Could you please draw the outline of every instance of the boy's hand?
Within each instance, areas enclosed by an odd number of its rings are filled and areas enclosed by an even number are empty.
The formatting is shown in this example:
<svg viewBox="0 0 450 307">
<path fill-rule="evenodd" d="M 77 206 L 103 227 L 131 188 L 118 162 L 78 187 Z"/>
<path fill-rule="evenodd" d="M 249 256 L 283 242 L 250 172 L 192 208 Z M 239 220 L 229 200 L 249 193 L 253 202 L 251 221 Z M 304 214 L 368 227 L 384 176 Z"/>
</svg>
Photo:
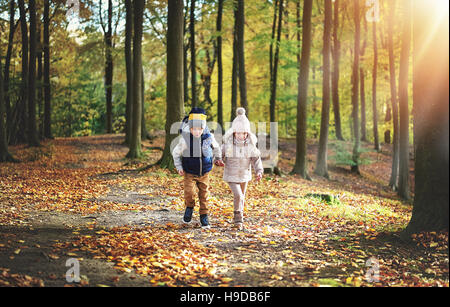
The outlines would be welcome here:
<svg viewBox="0 0 450 307">
<path fill-rule="evenodd" d="M 224 162 L 221 160 L 217 160 L 215 163 L 216 166 L 223 167 L 224 166 Z"/>
<path fill-rule="evenodd" d="M 258 173 L 256 176 L 256 180 L 259 181 L 262 179 L 263 174 L 262 173 Z"/>
<path fill-rule="evenodd" d="M 182 170 L 177 170 L 177 171 L 180 176 L 184 176 L 184 171 Z"/>
</svg>

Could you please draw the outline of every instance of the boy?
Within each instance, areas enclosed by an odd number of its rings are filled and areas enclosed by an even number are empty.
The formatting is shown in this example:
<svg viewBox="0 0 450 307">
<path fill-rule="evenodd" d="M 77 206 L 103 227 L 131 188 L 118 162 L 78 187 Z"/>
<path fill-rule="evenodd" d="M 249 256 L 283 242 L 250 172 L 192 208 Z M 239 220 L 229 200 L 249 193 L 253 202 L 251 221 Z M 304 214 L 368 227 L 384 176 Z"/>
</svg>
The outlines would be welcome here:
<svg viewBox="0 0 450 307">
<path fill-rule="evenodd" d="M 174 160 L 174 164 L 180 176 L 184 176 L 185 213 L 183 219 L 184 223 L 191 223 L 193 210 L 195 205 L 194 192 L 194 185 L 196 184 L 199 191 L 198 193 L 200 205 L 200 220 L 202 227 L 209 228 L 208 211 L 208 204 L 209 172 L 212 170 L 214 158 L 216 166 L 223 166 L 221 149 L 219 145 L 207 128 L 206 123 L 206 113 L 204 109 L 198 108 L 193 108 L 189 115 L 188 125 L 181 132 L 182 136 L 172 153 Z"/>
</svg>

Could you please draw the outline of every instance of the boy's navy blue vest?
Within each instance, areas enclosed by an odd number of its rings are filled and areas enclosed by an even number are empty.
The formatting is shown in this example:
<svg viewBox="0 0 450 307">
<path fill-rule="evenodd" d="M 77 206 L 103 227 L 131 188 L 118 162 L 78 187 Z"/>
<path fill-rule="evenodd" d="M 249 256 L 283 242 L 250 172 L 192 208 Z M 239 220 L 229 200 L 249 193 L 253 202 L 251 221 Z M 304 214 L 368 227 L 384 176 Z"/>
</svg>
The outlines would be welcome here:
<svg viewBox="0 0 450 307">
<path fill-rule="evenodd" d="M 189 132 L 183 131 L 182 135 L 187 145 L 187 149 L 183 152 L 182 161 L 183 170 L 187 173 L 195 175 L 202 176 L 211 171 L 213 165 L 213 161 L 212 142 L 211 134 L 205 131 L 200 138 L 196 138 Z"/>
</svg>

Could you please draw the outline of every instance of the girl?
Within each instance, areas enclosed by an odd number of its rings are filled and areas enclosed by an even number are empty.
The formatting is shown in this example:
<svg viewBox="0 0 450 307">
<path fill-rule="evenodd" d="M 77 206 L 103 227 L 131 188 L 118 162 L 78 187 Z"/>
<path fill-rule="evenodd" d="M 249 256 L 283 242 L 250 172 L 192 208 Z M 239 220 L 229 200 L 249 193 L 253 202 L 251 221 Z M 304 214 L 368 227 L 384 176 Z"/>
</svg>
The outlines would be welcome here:
<svg viewBox="0 0 450 307">
<path fill-rule="evenodd" d="M 256 176 L 257 181 L 261 180 L 263 172 L 263 168 L 260 151 L 256 148 L 257 138 L 250 130 L 250 123 L 245 114 L 245 108 L 237 108 L 237 116 L 234 120 L 231 128 L 224 134 L 224 143 L 222 146 L 222 156 L 225 167 L 223 176 L 223 180 L 229 184 L 234 196 L 234 224 L 237 229 L 242 229 L 243 223 L 243 213 L 246 193 L 248 182 L 252 179 L 251 168 L 253 166 Z"/>
</svg>

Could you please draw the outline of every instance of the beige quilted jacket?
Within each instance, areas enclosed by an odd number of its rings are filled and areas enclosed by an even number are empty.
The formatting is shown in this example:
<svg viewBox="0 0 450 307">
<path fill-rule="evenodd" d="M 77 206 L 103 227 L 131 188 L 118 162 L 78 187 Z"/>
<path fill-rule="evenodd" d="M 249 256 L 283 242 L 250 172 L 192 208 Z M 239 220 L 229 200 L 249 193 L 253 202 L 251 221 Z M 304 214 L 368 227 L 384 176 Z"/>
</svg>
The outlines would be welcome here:
<svg viewBox="0 0 450 307">
<path fill-rule="evenodd" d="M 253 167 L 256 175 L 264 172 L 260 151 L 256 148 L 257 140 L 255 134 L 249 134 L 248 138 L 244 142 L 240 142 L 235 139 L 232 134 L 225 138 L 224 143 L 222 146 L 222 156 L 225 164 L 223 177 L 223 181 L 236 183 L 247 182 L 252 180 L 251 168 Z"/>
</svg>

